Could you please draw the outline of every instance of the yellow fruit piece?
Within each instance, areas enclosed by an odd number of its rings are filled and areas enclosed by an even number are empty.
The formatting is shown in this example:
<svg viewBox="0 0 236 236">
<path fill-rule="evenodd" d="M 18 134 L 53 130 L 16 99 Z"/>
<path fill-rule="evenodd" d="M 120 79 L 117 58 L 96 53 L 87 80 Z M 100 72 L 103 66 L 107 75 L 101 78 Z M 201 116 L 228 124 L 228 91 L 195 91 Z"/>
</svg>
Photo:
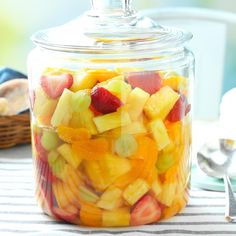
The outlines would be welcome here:
<svg viewBox="0 0 236 236">
<path fill-rule="evenodd" d="M 57 68 L 49 67 L 45 69 L 42 74 L 45 75 L 49 76 L 52 75 L 59 75 L 67 73 L 68 74 L 72 74 L 72 75 L 76 72 L 65 68 Z"/>
<path fill-rule="evenodd" d="M 164 148 L 169 144 L 170 144 L 170 139 L 167 132 L 166 128 L 162 120 L 161 119 L 157 119 L 152 121 L 148 124 L 149 130 L 150 130 L 153 137 L 156 142 L 158 149 L 158 151 L 162 150 Z"/>
<path fill-rule="evenodd" d="M 93 120 L 94 116 L 93 112 L 89 109 L 86 110 L 82 112 L 73 113 L 72 117 L 70 121 L 70 125 L 69 126 L 73 128 L 86 128 L 92 135 L 96 135 L 98 133 L 97 129 Z"/>
<path fill-rule="evenodd" d="M 77 169 L 80 164 L 82 160 L 77 154 L 77 153 L 72 150 L 72 146 L 68 144 L 64 144 L 60 146 L 57 149 L 57 150 L 61 155 L 73 168 Z"/>
<path fill-rule="evenodd" d="M 102 226 L 102 209 L 101 211 L 98 207 L 90 205 L 85 205 L 83 204 L 80 211 L 80 215 L 81 223 L 86 226 L 88 226 L 97 227 Z"/>
<path fill-rule="evenodd" d="M 98 81 L 96 77 L 90 75 L 88 72 L 82 70 L 74 74 L 74 80 L 73 84 L 70 89 L 71 90 L 74 92 L 76 92 L 80 90 L 86 89 L 90 89 L 94 87 Z"/>
<path fill-rule="evenodd" d="M 71 103 L 73 94 L 70 90 L 66 89 L 65 88 L 60 98 L 59 99 L 58 103 L 52 117 L 51 122 L 52 126 L 57 127 L 60 125 L 65 125 L 66 127 L 69 123 L 72 116 L 72 110 Z"/>
<path fill-rule="evenodd" d="M 175 192 L 176 194 L 176 189 L 178 186 L 177 187 L 177 182 L 171 182 L 173 183 L 165 182 L 162 186 L 162 190 L 160 194 L 157 197 L 158 201 L 159 201 L 163 204 L 169 207 L 172 205 L 174 198 L 175 200 L 176 195 Z"/>
<path fill-rule="evenodd" d="M 130 213 L 129 208 L 120 208 L 122 209 L 117 209 L 113 211 L 103 211 L 102 218 L 102 226 L 105 227 L 110 227 L 125 226 L 129 226 L 130 220 Z"/>
<path fill-rule="evenodd" d="M 82 185 L 82 180 L 80 176 L 79 177 L 79 172 L 76 171 L 71 165 L 67 164 L 66 164 L 64 168 L 62 174 L 61 172 L 62 180 L 66 183 L 70 183 L 70 182 L 74 184 L 74 187 L 75 185 L 77 190 L 79 186 Z"/>
<path fill-rule="evenodd" d="M 56 108 L 58 101 L 58 100 L 48 98 L 44 91 L 40 88 L 37 88 L 35 91 L 35 101 L 34 105 L 33 112 L 39 123 L 45 125 L 49 125 L 51 120 L 51 118 Z"/>
<path fill-rule="evenodd" d="M 141 89 L 137 87 L 138 88 L 134 88 L 129 95 L 127 101 L 128 106 L 129 104 L 129 108 L 128 110 L 130 117 L 133 121 L 136 121 L 143 111 L 144 106 L 147 101 L 148 100 L 150 96 L 149 93 L 148 93 Z"/>
<path fill-rule="evenodd" d="M 163 82 L 163 86 L 168 86 L 172 88 L 173 90 L 177 91 L 181 91 L 186 90 L 187 86 L 188 86 L 188 82 L 187 78 L 177 75 L 173 75 L 175 74 L 171 75 L 167 75 L 167 77 L 163 79 L 162 84 Z"/>
<path fill-rule="evenodd" d="M 96 78 L 97 81 L 102 82 L 113 78 L 114 77 L 119 76 L 119 75 L 116 71 L 107 69 L 105 68 L 101 68 L 99 69 L 92 69 L 87 71 L 87 77 L 90 78 L 88 79 L 93 78 L 91 79 Z"/>
<path fill-rule="evenodd" d="M 150 97 L 147 101 L 144 108 L 145 114 L 151 119 L 159 118 L 163 120 L 165 119 L 165 118 L 171 110 L 179 98 L 179 94 L 169 87 L 168 86 L 164 86 L 166 87 L 163 87 L 157 92 Z"/>
<path fill-rule="evenodd" d="M 161 183 L 159 179 L 160 178 L 156 178 L 154 182 L 152 183 L 151 187 L 151 191 L 154 195 L 156 197 L 161 193 L 162 189 Z"/>
<path fill-rule="evenodd" d="M 65 193 L 64 188 L 63 182 L 58 180 L 59 181 L 53 182 L 52 188 L 53 186 L 53 191 L 56 198 L 56 200 L 60 209 L 61 208 L 63 209 L 67 207 L 70 203 L 70 202 Z"/>
<path fill-rule="evenodd" d="M 97 206 L 103 209 L 108 210 L 112 210 L 117 208 L 121 206 L 122 204 L 122 192 L 119 188 L 115 187 L 110 187 L 112 188 L 108 188 L 101 196 L 100 199 L 97 203 Z"/>
<path fill-rule="evenodd" d="M 144 194 L 148 192 L 150 188 L 148 184 L 145 180 L 139 178 L 131 184 L 125 189 L 123 193 L 123 197 L 130 205 L 134 205 Z"/>
<path fill-rule="evenodd" d="M 93 185 L 97 190 L 102 191 L 110 185 L 120 176 L 128 172 L 131 168 L 130 162 L 126 159 L 122 159 L 114 155 L 108 154 L 106 154 L 101 160 L 97 161 L 85 161 L 84 164 L 85 170 Z"/>
<path fill-rule="evenodd" d="M 130 116 L 129 116 L 128 112 L 122 110 L 122 109 L 116 112 L 115 112 L 100 116 L 94 117 L 93 120 L 96 126 L 99 133 L 103 133 L 103 132 L 117 128 L 123 126 L 129 125 L 131 122 Z"/>
</svg>

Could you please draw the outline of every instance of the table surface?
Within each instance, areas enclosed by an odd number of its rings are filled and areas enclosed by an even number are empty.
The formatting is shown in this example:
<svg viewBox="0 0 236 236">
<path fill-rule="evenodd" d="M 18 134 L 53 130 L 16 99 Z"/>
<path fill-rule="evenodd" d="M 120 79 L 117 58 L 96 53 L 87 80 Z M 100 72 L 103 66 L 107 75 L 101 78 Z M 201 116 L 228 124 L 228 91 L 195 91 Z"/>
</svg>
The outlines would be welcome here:
<svg viewBox="0 0 236 236">
<path fill-rule="evenodd" d="M 236 235 L 236 223 L 229 223 L 224 220 L 224 193 L 220 192 L 207 191 L 194 188 L 190 190 L 190 200 L 187 206 L 181 213 L 167 221 L 163 221 L 156 224 L 130 228 L 119 228 L 113 229 L 109 228 L 101 229 L 94 229 L 76 226 L 57 221 L 45 215 L 37 205 L 34 196 L 34 186 L 32 164 L 30 145 L 26 145 L 0 151 L 0 236 L 17 235 L 47 235 L 52 236 L 61 235 L 66 236 L 78 234 L 84 235 L 88 234 L 95 235 L 133 235 L 137 236 L 142 235 L 230 235 Z M 199 145 L 215 133 L 215 125 L 211 123 L 204 123 L 194 122 L 194 136 L 195 140 L 193 149 L 197 150 Z"/>
</svg>

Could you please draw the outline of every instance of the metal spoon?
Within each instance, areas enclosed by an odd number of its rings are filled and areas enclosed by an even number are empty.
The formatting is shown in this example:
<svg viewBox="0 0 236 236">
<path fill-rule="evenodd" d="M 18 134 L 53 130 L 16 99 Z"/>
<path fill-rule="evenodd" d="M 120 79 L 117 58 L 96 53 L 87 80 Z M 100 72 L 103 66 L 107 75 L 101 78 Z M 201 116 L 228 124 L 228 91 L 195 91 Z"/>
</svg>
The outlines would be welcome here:
<svg viewBox="0 0 236 236">
<path fill-rule="evenodd" d="M 225 187 L 226 197 L 226 205 L 225 216 L 226 220 L 230 222 L 236 219 L 236 199 L 235 199 L 230 180 L 230 178 L 236 178 L 236 140 L 226 139 L 216 139 L 202 146 L 202 147 L 197 154 L 197 158 L 198 164 L 202 171 L 206 173 L 207 175 L 218 178 L 223 178 Z"/>
</svg>

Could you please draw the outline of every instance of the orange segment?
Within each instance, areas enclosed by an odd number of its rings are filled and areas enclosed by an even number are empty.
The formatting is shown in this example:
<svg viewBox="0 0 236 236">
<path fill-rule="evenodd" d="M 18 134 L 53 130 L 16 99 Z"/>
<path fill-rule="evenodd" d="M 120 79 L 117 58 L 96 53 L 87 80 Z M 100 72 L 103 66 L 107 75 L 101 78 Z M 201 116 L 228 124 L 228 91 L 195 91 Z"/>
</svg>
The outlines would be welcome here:
<svg viewBox="0 0 236 236">
<path fill-rule="evenodd" d="M 59 137 L 64 141 L 68 143 L 73 143 L 82 140 L 87 140 L 91 138 L 91 134 L 89 132 L 86 128 L 76 128 L 78 129 L 68 127 L 66 126 L 62 126 L 62 125 L 58 127 L 57 130 Z"/>
<path fill-rule="evenodd" d="M 90 205 L 82 205 L 80 212 L 80 219 L 82 224 L 87 226 L 91 226 L 95 227 L 102 226 L 102 211 L 98 208 L 94 206 Z"/>
<path fill-rule="evenodd" d="M 76 152 L 79 157 L 86 160 L 97 160 L 101 159 L 106 152 L 108 152 L 109 148 L 109 145 L 108 141 L 104 138 L 97 138 L 99 139 L 85 140 L 73 143 L 72 145 L 72 149 Z"/>
</svg>

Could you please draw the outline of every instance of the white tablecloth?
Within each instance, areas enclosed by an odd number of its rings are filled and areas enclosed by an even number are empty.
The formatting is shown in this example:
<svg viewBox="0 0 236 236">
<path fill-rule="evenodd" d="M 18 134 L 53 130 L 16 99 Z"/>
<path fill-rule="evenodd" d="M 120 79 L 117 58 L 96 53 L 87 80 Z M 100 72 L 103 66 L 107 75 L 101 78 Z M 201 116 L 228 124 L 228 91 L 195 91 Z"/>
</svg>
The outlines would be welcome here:
<svg viewBox="0 0 236 236">
<path fill-rule="evenodd" d="M 0 236 L 17 235 L 39 235 L 48 236 L 61 235 L 65 236 L 74 235 L 84 235 L 88 234 L 101 236 L 106 235 L 130 235 L 134 236 L 145 235 L 219 235 L 236 235 L 236 223 L 227 223 L 224 218 L 224 193 L 207 191 L 196 189 L 192 189 L 190 193 L 190 200 L 186 208 L 181 213 L 169 220 L 160 222 L 154 225 L 141 226 L 141 227 L 109 229 L 94 229 L 70 225 L 62 222 L 58 222 L 43 214 L 41 210 L 37 205 L 34 196 L 34 187 L 32 167 L 31 150 L 29 145 L 3 150 L 0 150 Z M 204 137 L 207 138 L 206 134 Z"/>
</svg>

